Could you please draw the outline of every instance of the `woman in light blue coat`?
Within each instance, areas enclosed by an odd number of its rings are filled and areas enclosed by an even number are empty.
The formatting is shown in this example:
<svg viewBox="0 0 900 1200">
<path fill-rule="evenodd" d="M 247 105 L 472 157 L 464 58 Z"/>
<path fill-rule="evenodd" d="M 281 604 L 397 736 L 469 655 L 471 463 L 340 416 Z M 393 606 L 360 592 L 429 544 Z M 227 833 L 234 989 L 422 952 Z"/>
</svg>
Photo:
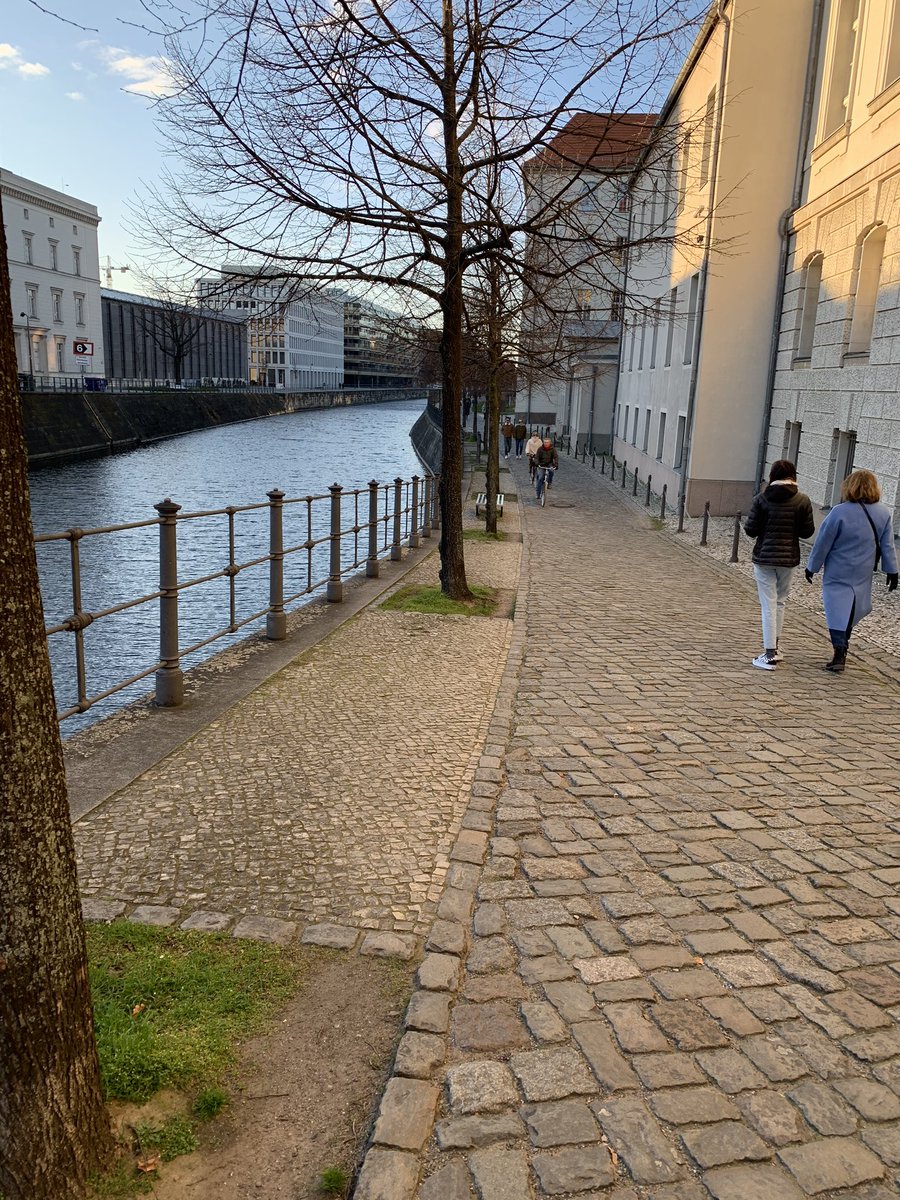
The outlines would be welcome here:
<svg viewBox="0 0 900 1200">
<path fill-rule="evenodd" d="M 826 620 L 834 651 L 833 658 L 824 669 L 834 672 L 844 671 L 851 630 L 872 610 L 872 589 L 873 571 L 879 564 L 887 576 L 888 590 L 895 591 L 898 584 L 898 567 L 892 527 L 892 516 L 888 507 L 880 503 L 881 492 L 875 474 L 860 468 L 849 475 L 842 486 L 842 502 L 830 511 L 820 527 L 805 570 L 806 580 L 811 583 L 816 572 L 823 567 L 823 598 Z"/>
</svg>

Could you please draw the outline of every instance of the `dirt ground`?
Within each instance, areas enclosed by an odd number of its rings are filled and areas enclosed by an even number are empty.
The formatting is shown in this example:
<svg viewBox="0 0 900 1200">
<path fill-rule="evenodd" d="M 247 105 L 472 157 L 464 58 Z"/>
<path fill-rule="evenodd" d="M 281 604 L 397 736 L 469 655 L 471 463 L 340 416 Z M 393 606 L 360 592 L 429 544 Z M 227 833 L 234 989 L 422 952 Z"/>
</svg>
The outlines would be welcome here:
<svg viewBox="0 0 900 1200">
<path fill-rule="evenodd" d="M 319 1200 L 325 1195 L 317 1186 L 321 1171 L 339 1165 L 351 1176 L 361 1155 L 401 1029 L 401 1020 L 411 988 L 413 966 L 393 960 L 380 960 L 339 952 L 318 954 L 301 992 L 273 1022 L 268 1032 L 245 1043 L 238 1066 L 225 1085 L 233 1100 L 223 1114 L 202 1128 L 197 1152 L 162 1165 L 152 1194 L 159 1200 Z M 162 1096 L 157 1112 L 172 1112 L 172 1097 Z"/>
</svg>

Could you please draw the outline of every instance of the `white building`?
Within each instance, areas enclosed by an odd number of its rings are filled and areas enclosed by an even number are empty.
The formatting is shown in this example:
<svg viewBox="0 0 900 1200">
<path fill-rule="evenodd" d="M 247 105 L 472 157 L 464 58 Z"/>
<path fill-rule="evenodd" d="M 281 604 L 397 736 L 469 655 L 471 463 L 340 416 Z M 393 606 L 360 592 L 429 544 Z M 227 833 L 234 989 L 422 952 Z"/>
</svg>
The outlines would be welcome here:
<svg viewBox="0 0 900 1200">
<path fill-rule="evenodd" d="M 340 298 L 319 293 L 297 294 L 297 282 L 272 269 L 225 264 L 220 275 L 204 277 L 197 282 L 198 300 L 205 305 L 247 320 L 249 378 L 252 382 L 291 392 L 340 389 L 344 378 L 344 304 Z"/>
<path fill-rule="evenodd" d="M 713 514 L 745 510 L 757 486 L 761 441 L 768 424 L 767 401 L 772 339 L 780 302 L 778 282 L 783 265 L 783 218 L 794 200 L 806 95 L 806 68 L 814 46 L 815 0 L 727 0 L 713 5 L 663 108 L 654 143 L 656 163 L 640 173 L 633 192 L 631 242 L 646 240 L 644 249 L 630 253 L 627 305 L 630 317 L 621 355 L 614 444 L 615 455 L 659 491 L 664 483 L 672 502 L 683 495 L 688 513 L 698 515 L 708 500 Z"/>
<path fill-rule="evenodd" d="M 789 226 L 789 250 L 771 412 L 765 456 L 767 462 L 786 455 L 796 460 L 802 488 L 823 508 L 838 503 L 842 481 L 855 466 L 871 469 L 879 476 L 885 501 L 895 510 L 895 530 L 900 531 L 900 4 L 893 0 L 827 0 L 813 61 L 814 109 L 802 150 L 802 194 Z"/>
<path fill-rule="evenodd" d="M 18 368 L 21 374 L 62 377 L 74 385 L 84 376 L 101 376 L 105 374 L 102 338 L 98 233 L 100 218 L 95 206 L 0 168 L 0 185 L 11 281 L 11 294 Z M 93 345 L 93 357 L 76 354 L 76 350 Z"/>
</svg>

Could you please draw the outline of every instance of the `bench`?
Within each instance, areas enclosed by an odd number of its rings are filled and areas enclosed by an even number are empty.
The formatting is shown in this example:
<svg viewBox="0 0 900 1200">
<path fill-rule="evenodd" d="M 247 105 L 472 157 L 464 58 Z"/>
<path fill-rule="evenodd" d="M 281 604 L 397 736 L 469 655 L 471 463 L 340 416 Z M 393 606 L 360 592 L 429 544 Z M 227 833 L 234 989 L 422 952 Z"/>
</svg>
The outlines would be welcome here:
<svg viewBox="0 0 900 1200">
<path fill-rule="evenodd" d="M 476 497 L 475 512 L 476 517 L 479 517 L 481 509 L 486 509 L 487 503 L 487 494 L 481 491 Z M 498 493 L 496 497 L 497 514 L 502 517 L 505 498 L 505 494 Z"/>
</svg>

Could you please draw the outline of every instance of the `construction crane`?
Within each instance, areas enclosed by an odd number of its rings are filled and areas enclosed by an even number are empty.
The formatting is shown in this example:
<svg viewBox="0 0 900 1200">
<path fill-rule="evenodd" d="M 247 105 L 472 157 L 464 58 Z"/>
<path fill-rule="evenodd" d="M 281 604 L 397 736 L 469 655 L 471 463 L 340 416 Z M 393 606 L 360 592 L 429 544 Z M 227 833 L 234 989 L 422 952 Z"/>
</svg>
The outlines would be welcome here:
<svg viewBox="0 0 900 1200">
<path fill-rule="evenodd" d="M 111 265 L 111 258 L 107 255 L 106 260 L 105 273 L 106 287 L 111 289 L 113 286 L 113 281 L 112 274 L 114 270 L 123 273 L 129 271 L 129 266 L 121 266 L 115 267 Z"/>
</svg>

